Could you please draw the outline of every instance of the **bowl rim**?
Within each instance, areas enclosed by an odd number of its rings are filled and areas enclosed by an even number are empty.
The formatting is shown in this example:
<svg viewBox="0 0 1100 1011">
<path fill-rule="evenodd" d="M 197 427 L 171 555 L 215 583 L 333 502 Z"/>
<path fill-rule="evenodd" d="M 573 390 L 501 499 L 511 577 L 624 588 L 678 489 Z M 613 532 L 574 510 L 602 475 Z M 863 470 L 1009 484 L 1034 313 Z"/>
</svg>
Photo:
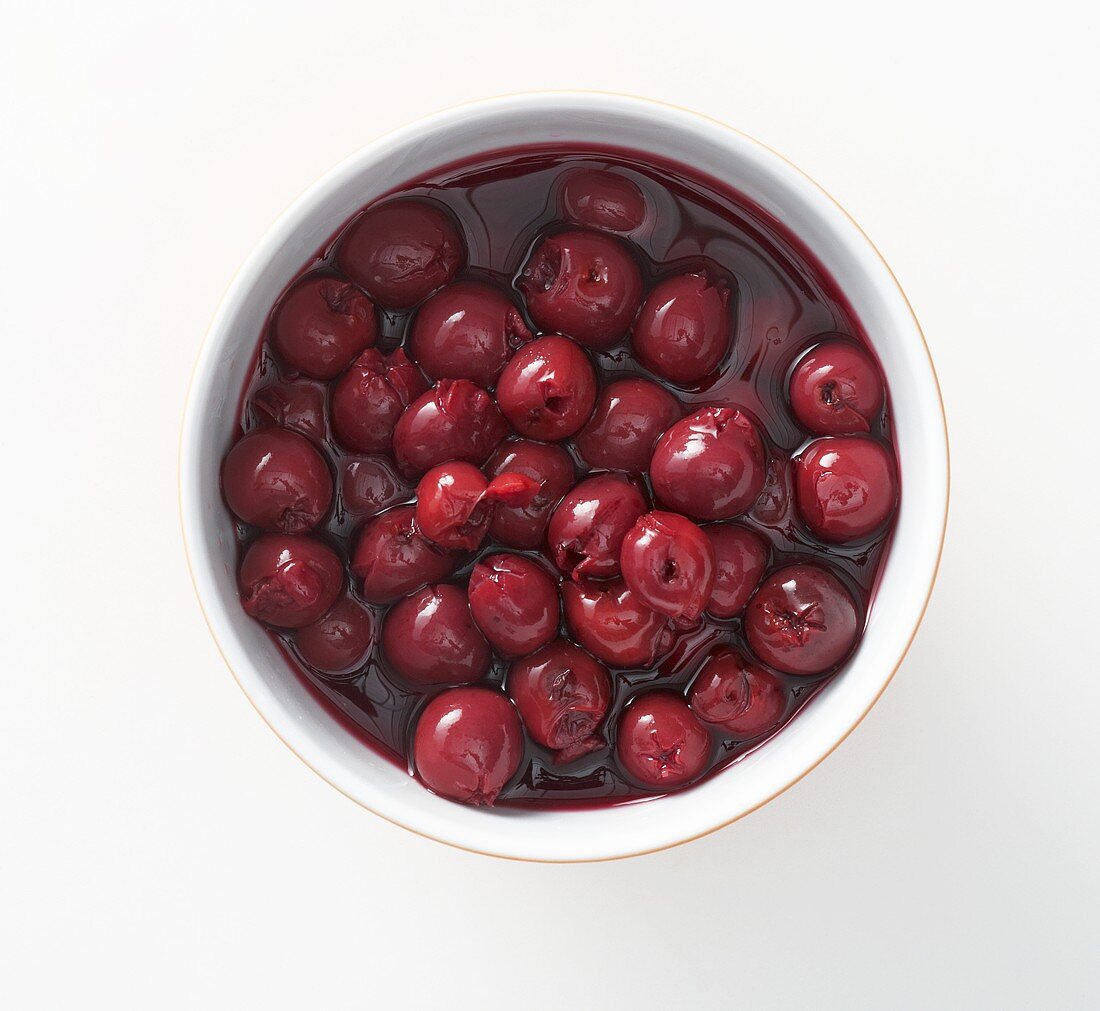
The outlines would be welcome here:
<svg viewBox="0 0 1100 1011">
<path fill-rule="evenodd" d="M 227 283 L 199 345 L 184 398 L 177 457 L 177 502 L 185 558 L 195 598 L 219 655 L 248 702 L 275 736 L 311 771 L 352 802 L 388 822 L 416 835 L 463 851 L 504 860 L 537 863 L 595 863 L 632 858 L 675 848 L 717 832 L 763 807 L 803 779 L 842 745 L 877 703 L 903 663 L 925 617 L 939 573 L 945 543 L 951 493 L 951 459 L 949 433 L 941 385 L 927 341 L 908 296 L 880 250 L 851 215 L 824 187 L 781 153 L 734 126 L 693 109 L 641 95 L 598 89 L 548 89 L 506 93 L 450 105 L 378 134 L 361 145 L 299 192 L 266 228 Z M 378 145 L 399 140 L 402 134 L 423 130 L 433 122 L 459 113 L 491 109 L 516 100 L 590 99 L 604 98 L 671 112 L 682 117 L 694 117 L 735 135 L 742 141 L 767 153 L 798 175 L 847 220 L 881 264 L 905 306 L 928 363 L 942 428 L 944 474 L 943 505 L 934 562 L 917 619 L 884 681 L 855 719 L 819 757 L 759 802 L 703 830 L 661 845 L 605 855 L 557 858 L 512 854 L 474 847 L 415 828 L 365 803 L 326 775 L 283 735 L 256 701 L 228 657 L 204 601 L 195 567 L 194 552 L 189 541 L 185 493 L 188 477 L 184 466 L 188 432 L 197 423 L 198 412 L 193 409 L 196 383 L 213 334 L 241 280 L 279 224 L 308 199 Z"/>
</svg>

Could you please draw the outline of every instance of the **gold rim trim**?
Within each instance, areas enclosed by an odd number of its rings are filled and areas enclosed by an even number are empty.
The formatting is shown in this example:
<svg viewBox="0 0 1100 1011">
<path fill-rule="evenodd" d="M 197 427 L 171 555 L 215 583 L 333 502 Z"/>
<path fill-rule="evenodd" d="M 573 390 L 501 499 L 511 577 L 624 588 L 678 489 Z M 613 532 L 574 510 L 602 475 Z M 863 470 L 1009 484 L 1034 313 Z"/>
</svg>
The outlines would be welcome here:
<svg viewBox="0 0 1100 1011">
<path fill-rule="evenodd" d="M 595 95 L 633 100 L 669 109 L 702 119 L 731 132 L 776 157 L 808 181 L 838 209 L 868 244 L 883 265 L 904 301 L 922 344 L 933 377 L 943 429 L 946 471 L 944 510 L 939 543 L 932 575 L 919 616 L 902 651 L 882 686 L 856 720 L 823 755 L 783 786 L 747 810 L 706 830 L 665 845 L 606 857 L 560 859 L 510 856 L 469 847 L 419 831 L 376 811 L 333 782 L 306 759 L 282 736 L 257 706 L 226 656 L 199 593 L 183 516 L 183 447 L 184 425 L 199 364 L 213 325 L 227 294 L 244 266 L 239 266 L 224 291 L 198 350 L 185 396 L 177 456 L 177 497 L 180 526 L 188 572 L 199 609 L 221 659 L 254 711 L 286 748 L 319 778 L 354 803 L 392 825 L 425 839 L 475 855 L 522 863 L 559 864 L 598 863 L 629 859 L 669 850 L 711 835 L 750 815 L 793 787 L 813 771 L 842 745 L 860 724 L 886 691 L 903 663 L 925 618 L 939 573 L 945 544 L 951 493 L 951 464 L 949 435 L 941 385 L 929 347 L 911 302 L 884 256 L 867 234 L 837 199 L 803 170 L 774 149 L 742 131 L 718 119 L 692 109 L 645 96 L 594 89 L 547 90 L 498 94 L 444 107 L 416 119 L 414 123 L 448 111 L 503 99 L 539 95 Z M 279 219 L 322 179 L 322 174 L 300 193 L 268 227 L 268 232 Z M 374 143 L 413 124 L 409 123 L 378 135 L 355 150 Z"/>
</svg>

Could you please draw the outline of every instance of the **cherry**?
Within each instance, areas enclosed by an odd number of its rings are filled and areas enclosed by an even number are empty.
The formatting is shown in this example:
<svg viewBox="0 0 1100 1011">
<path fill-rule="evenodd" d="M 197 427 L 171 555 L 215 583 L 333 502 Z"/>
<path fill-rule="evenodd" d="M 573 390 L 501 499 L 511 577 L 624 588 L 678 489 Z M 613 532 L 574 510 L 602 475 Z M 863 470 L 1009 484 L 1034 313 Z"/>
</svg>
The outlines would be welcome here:
<svg viewBox="0 0 1100 1011">
<path fill-rule="evenodd" d="M 581 480 L 560 502 L 550 519 L 546 538 L 556 566 L 573 579 L 588 577 L 604 578 L 618 575 L 620 571 L 620 551 L 624 537 L 647 508 L 641 492 L 631 480 L 619 474 L 601 474 Z"/>
<path fill-rule="evenodd" d="M 494 505 L 499 502 L 518 508 L 530 501 L 539 491 L 538 482 L 526 475 L 507 472 L 488 482 L 479 469 L 467 463 L 453 462 L 435 467 L 424 475 L 417 487 L 416 519 L 419 530 L 434 542 L 447 549 L 472 551 L 479 547 L 488 530 Z"/>
<path fill-rule="evenodd" d="M 795 461 L 794 472 L 795 498 L 799 513 L 812 532 L 823 541 L 845 543 L 866 538 L 881 528 L 894 512 L 898 498 L 896 467 L 891 451 L 866 435 L 821 438 L 811 443 Z"/>
<path fill-rule="evenodd" d="M 659 282 L 647 296 L 632 330 L 632 343 L 637 359 L 651 371 L 679 385 L 697 384 L 715 370 L 728 351 L 731 343 L 730 290 L 725 284 L 712 282 L 705 272 L 676 274 Z"/>
<path fill-rule="evenodd" d="M 410 490 L 389 461 L 383 457 L 347 457 L 342 463 L 341 498 L 343 507 L 352 513 L 375 515 L 408 498 Z"/>
<path fill-rule="evenodd" d="M 508 427 L 489 394 L 483 389 L 466 380 L 442 380 L 411 404 L 398 421 L 393 434 L 393 454 L 398 465 L 406 474 L 422 474 L 434 466 L 454 459 L 482 466 L 507 433 Z"/>
<path fill-rule="evenodd" d="M 640 517 L 623 539 L 621 557 L 623 580 L 640 601 L 659 613 L 688 626 L 698 621 L 709 601 L 715 582 L 716 564 L 714 548 L 704 531 L 685 517 L 670 512 L 654 511 Z"/>
<path fill-rule="evenodd" d="M 724 728 L 737 740 L 751 740 L 775 728 L 788 708 L 788 693 L 776 675 L 757 664 L 751 662 L 739 651 L 730 647 L 718 647 L 708 658 L 693 682 L 689 698 L 691 708 L 699 719 Z"/>
<path fill-rule="evenodd" d="M 238 577 L 240 598 L 244 610 L 252 617 L 271 626 L 282 628 L 301 628 L 320 619 L 344 589 L 344 569 L 341 561 L 334 551 L 324 543 L 312 537 L 298 534 L 264 534 L 257 538 L 248 549 L 242 561 Z"/>
<path fill-rule="evenodd" d="M 881 412 L 885 401 L 884 384 L 877 365 L 865 351 L 845 340 L 831 339 L 820 344 L 803 357 L 791 376 L 789 394 L 792 411 L 803 426 L 816 434 L 833 435 L 870 432 L 870 425 Z"/>
<path fill-rule="evenodd" d="M 607 669 L 578 647 L 560 638 L 512 663 L 509 669 L 506 688 L 518 710 L 528 734 L 536 743 L 555 752 L 555 763 L 566 763 L 605 746 L 606 742 L 597 731 L 607 712 L 612 696 L 612 685 Z"/>
<path fill-rule="evenodd" d="M 402 506 L 388 511 L 374 518 L 364 527 L 355 544 L 350 563 L 351 572 L 362 579 L 361 594 L 364 600 L 376 604 L 388 603 L 428 583 L 433 583 L 448 577 L 456 568 L 458 560 L 454 554 L 436 546 L 417 531 L 414 506 Z"/>
<path fill-rule="evenodd" d="M 492 387 L 515 347 L 531 339 L 532 335 L 521 314 L 508 297 L 492 286 L 478 282 L 456 282 L 437 292 L 419 308 L 413 321 L 408 344 L 412 356 L 431 379 L 466 379 L 484 387 Z"/>
<path fill-rule="evenodd" d="M 619 719 L 616 748 L 620 764 L 631 777 L 644 786 L 672 789 L 682 786 L 699 777 L 709 765 L 712 751 L 711 737 L 682 697 L 661 691 L 650 691 L 638 696 L 626 706 Z"/>
<path fill-rule="evenodd" d="M 513 657 L 526 655 L 542 647 L 557 635 L 560 618 L 560 606 L 555 582 L 541 565 L 526 557 L 513 554 L 498 554 L 484 558 L 475 565 L 470 575 L 468 590 L 470 610 L 477 625 L 496 651 L 503 656 Z"/>
<path fill-rule="evenodd" d="M 609 171 L 590 169 L 581 169 L 568 174 L 562 190 L 562 203 L 566 218 L 582 226 L 621 232 L 628 232 L 640 227 L 646 215 L 645 198 L 637 185 L 626 177 Z"/>
<path fill-rule="evenodd" d="M 611 666 L 623 668 L 652 668 L 656 660 L 668 652 L 675 639 L 667 619 L 642 603 L 621 579 L 566 582 L 561 587 L 566 622 L 577 642 L 598 658 Z"/>
<path fill-rule="evenodd" d="M 648 470 L 654 447 L 661 434 L 682 417 L 683 412 L 679 403 L 669 392 L 649 380 L 631 378 L 614 381 L 601 390 L 592 416 L 575 440 L 576 449 L 591 468 L 641 473 Z"/>
<path fill-rule="evenodd" d="M 702 527 L 715 552 L 716 570 L 714 589 L 706 609 L 714 618 L 729 619 L 741 614 L 764 573 L 770 558 L 770 548 L 764 539 L 752 531 L 740 526 L 722 523 Z"/>
<path fill-rule="evenodd" d="M 741 410 L 728 407 L 706 407 L 676 423 L 660 438 L 653 455 L 649 472 L 656 497 L 669 508 L 700 520 L 727 519 L 743 513 L 751 506 L 764 487 L 766 454 L 755 425 Z"/>
<path fill-rule="evenodd" d="M 745 612 L 744 627 L 749 644 L 756 655 L 771 666 L 786 673 L 800 675 L 820 674 L 837 666 L 851 651 L 858 636 L 858 612 L 853 598 L 838 579 L 822 567 L 810 564 L 796 564 L 777 570 L 767 577 L 751 599 Z"/>
<path fill-rule="evenodd" d="M 372 614 L 346 594 L 339 598 L 333 607 L 319 620 L 300 629 L 295 636 L 295 644 L 302 659 L 313 668 L 331 674 L 342 674 L 359 667 L 365 659 L 373 642 L 374 624 Z"/>
<path fill-rule="evenodd" d="M 503 414 L 520 434 L 544 441 L 554 441 L 567 438 L 579 430 L 591 414 L 596 399 L 597 381 L 593 366 L 582 349 L 567 337 L 552 335 L 539 338 L 520 349 L 507 364 L 500 376 L 496 392 L 497 400 Z"/>
<path fill-rule="evenodd" d="M 490 660 L 489 646 L 473 622 L 464 589 L 450 584 L 428 585 L 398 602 L 388 612 L 382 622 L 381 644 L 391 667 L 405 679 L 417 685 L 468 684 L 481 680 L 488 672 Z"/>
<path fill-rule="evenodd" d="M 529 476 L 539 483 L 540 490 L 526 505 L 514 507 L 497 504 L 489 527 L 494 539 L 509 547 L 531 550 L 539 548 L 543 543 L 551 512 L 563 496 L 573 485 L 575 478 L 575 468 L 568 454 L 558 446 L 525 440 L 513 439 L 500 446 L 488 462 L 486 469 L 490 475 L 495 476 L 508 472 Z"/>
<path fill-rule="evenodd" d="M 258 424 L 291 429 L 319 442 L 326 438 L 325 404 L 325 389 L 322 385 L 306 380 L 294 381 L 277 381 L 256 391 L 250 402 L 252 414 Z"/>
<path fill-rule="evenodd" d="M 271 341 L 276 354 L 291 370 L 317 379 L 330 380 L 340 374 L 361 351 L 374 345 L 377 338 L 377 320 L 374 304 L 358 287 L 338 277 L 313 276 L 302 279 L 287 292 L 276 309 L 273 322 Z"/>
<path fill-rule="evenodd" d="M 493 689 L 474 687 L 445 690 L 429 702 L 420 715 L 413 741 L 413 760 L 419 778 L 434 792 L 445 798 L 477 806 L 492 805 L 505 785 L 516 773 L 523 755 L 523 729 L 514 705 L 501 693 Z"/>
<path fill-rule="evenodd" d="M 333 431 L 336 439 L 345 449 L 360 453 L 386 453 L 390 451 L 394 429 L 406 407 L 426 390 L 428 385 L 420 371 L 408 360 L 399 348 L 385 359 L 377 350 L 369 349 L 360 355 L 333 386 L 331 403 Z"/>
<path fill-rule="evenodd" d="M 544 238 L 536 247 L 523 268 L 517 285 L 524 296 L 531 317 L 542 330 L 566 334 L 587 347 L 607 348 L 623 337 L 642 300 L 643 287 L 640 269 L 626 246 L 616 239 L 590 231 L 571 231 Z"/>
<path fill-rule="evenodd" d="M 246 523 L 271 531 L 302 533 L 316 526 L 331 505 L 333 490 L 332 478 L 326 461 L 310 441 L 300 434 L 279 428 L 259 428 L 241 438 L 227 454 L 222 467 L 222 488 L 230 510 Z"/>
<path fill-rule="evenodd" d="M 459 227 L 450 214 L 439 206 L 419 199 L 398 199 L 370 208 L 353 222 L 340 242 L 337 257 L 343 271 L 381 305 L 390 309 L 410 308 L 453 279 L 466 260 L 466 250 Z"/>
</svg>

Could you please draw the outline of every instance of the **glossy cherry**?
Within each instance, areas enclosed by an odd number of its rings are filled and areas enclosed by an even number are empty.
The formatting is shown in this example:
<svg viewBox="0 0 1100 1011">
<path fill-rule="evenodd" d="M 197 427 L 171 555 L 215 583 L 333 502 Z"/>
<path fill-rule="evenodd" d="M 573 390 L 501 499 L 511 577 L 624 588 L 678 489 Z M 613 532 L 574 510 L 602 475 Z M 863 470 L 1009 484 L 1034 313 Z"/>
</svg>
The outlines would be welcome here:
<svg viewBox="0 0 1100 1011">
<path fill-rule="evenodd" d="M 359 453 L 386 453 L 390 451 L 393 432 L 406 407 L 429 388 L 427 382 L 418 368 L 409 361 L 401 349 L 384 358 L 376 349 L 369 349 L 358 357 L 333 386 L 331 406 L 333 432 L 337 441 L 346 449 Z"/>
<path fill-rule="evenodd" d="M 507 472 L 489 481 L 474 465 L 457 461 L 436 466 L 426 473 L 417 486 L 416 519 L 419 530 L 432 541 L 447 549 L 472 551 L 479 547 L 487 532 L 496 503 L 501 502 L 511 507 L 521 507 L 532 500 L 539 490 L 538 482 L 526 475 Z"/>
<path fill-rule="evenodd" d="M 364 600 L 377 604 L 388 603 L 428 583 L 437 582 L 452 574 L 459 560 L 454 554 L 435 545 L 418 531 L 415 524 L 415 510 L 413 506 L 401 506 L 373 518 L 363 529 L 355 543 L 350 560 L 350 567 L 353 574 L 361 579 L 361 594 Z"/>
<path fill-rule="evenodd" d="M 751 662 L 739 651 L 730 647 L 719 647 L 709 656 L 692 684 L 689 699 L 691 708 L 697 717 L 710 724 L 721 727 L 740 741 L 751 740 L 775 728 L 786 712 L 789 702 L 788 694 L 779 677 L 759 665 Z"/>
<path fill-rule="evenodd" d="M 428 703 L 419 717 L 413 741 L 413 762 L 420 779 L 434 792 L 448 799 L 477 806 L 492 805 L 501 791 L 518 770 L 524 749 L 522 724 L 514 706 L 508 698 L 494 688 L 456 688 L 443 692 Z"/>
<path fill-rule="evenodd" d="M 584 227 L 622 232 L 629 232 L 641 226 L 646 216 L 646 201 L 639 187 L 627 177 L 611 171 L 591 169 L 579 169 L 566 176 L 562 191 L 562 208 L 567 219 Z"/>
<path fill-rule="evenodd" d="M 722 619 L 734 618 L 741 614 L 761 579 L 770 559 L 770 548 L 764 539 L 749 529 L 733 524 L 721 523 L 702 527 L 703 531 L 710 541 L 715 553 L 716 567 L 714 587 L 706 609 L 712 616 Z"/>
<path fill-rule="evenodd" d="M 298 432 L 317 442 L 324 440 L 326 436 L 325 403 L 325 387 L 321 384 L 306 380 L 277 381 L 261 388 L 252 395 L 250 402 L 252 415 L 258 424 L 290 429 Z"/>
<path fill-rule="evenodd" d="M 397 199 L 369 208 L 349 227 L 338 248 L 337 257 L 343 272 L 387 309 L 405 309 L 413 306 L 438 289 L 451 282 L 465 262 L 466 250 L 459 227 L 448 211 L 435 204 L 417 199 Z"/>
<path fill-rule="evenodd" d="M 882 411 L 885 399 L 884 383 L 876 363 L 864 350 L 847 340 L 830 339 L 814 348 L 801 360 L 791 376 L 789 392 L 792 411 L 803 426 L 815 434 L 834 435 L 870 432 L 871 424 Z"/>
<path fill-rule="evenodd" d="M 346 594 L 340 598 L 321 619 L 300 629 L 295 636 L 295 645 L 300 656 L 312 667 L 332 675 L 347 673 L 360 666 L 365 660 L 373 643 L 374 631 L 374 620 L 371 613 Z"/>
<path fill-rule="evenodd" d="M 469 577 L 468 592 L 470 609 L 475 622 L 497 653 L 507 657 L 523 656 L 537 650 L 557 636 L 560 619 L 560 607 L 556 583 L 543 566 L 527 557 L 514 554 L 496 554 L 484 558 L 475 565 Z"/>
<path fill-rule="evenodd" d="M 684 415 L 680 403 L 666 390 L 649 380 L 632 378 L 613 381 L 600 391 L 592 416 L 575 440 L 576 449 L 591 468 L 641 473 L 648 470 L 655 445 L 662 433 Z"/>
<path fill-rule="evenodd" d="M 706 407 L 674 424 L 659 440 L 652 459 L 650 473 L 653 489 L 659 501 L 670 509 L 700 520 L 727 519 L 743 513 L 752 505 L 764 486 L 766 454 L 755 424 L 739 409 L 726 407 Z"/>
<path fill-rule="evenodd" d="M 448 584 L 430 585 L 403 599 L 390 608 L 382 623 L 381 644 L 391 667 L 405 679 L 417 685 L 468 684 L 481 680 L 489 671 L 490 647 L 473 622 L 464 588 Z"/>
<path fill-rule="evenodd" d="M 310 530 L 322 519 L 332 502 L 333 484 L 328 465 L 313 443 L 300 434 L 284 429 L 265 427 L 250 432 L 235 444 L 225 458 L 222 469 L 222 487 L 228 506 L 241 520 L 264 530 L 300 533 Z"/>
<path fill-rule="evenodd" d="M 577 642 L 599 659 L 613 667 L 626 668 L 649 668 L 672 647 L 676 637 L 666 618 L 643 604 L 621 579 L 566 581 L 561 588 L 564 612 L 567 624 Z"/>
<path fill-rule="evenodd" d="M 526 505 L 516 507 L 499 504 L 495 507 L 490 525 L 490 532 L 493 538 L 510 547 L 531 550 L 542 546 L 551 513 L 564 494 L 574 485 L 576 468 L 567 453 L 558 446 L 521 439 L 512 439 L 502 444 L 489 460 L 485 471 L 492 477 L 508 472 L 526 475 L 538 482 L 539 490 Z"/>
<path fill-rule="evenodd" d="M 682 515 L 661 511 L 653 511 L 641 516 L 622 540 L 621 563 L 624 582 L 642 602 L 657 612 L 688 625 L 698 621 L 710 600 L 715 581 L 716 563 L 713 546 L 703 530 Z"/>
<path fill-rule="evenodd" d="M 581 480 L 561 501 L 551 517 L 547 533 L 547 543 L 555 564 L 571 579 L 589 577 L 604 578 L 618 575 L 620 571 L 620 552 L 625 535 L 647 508 L 643 495 L 634 482 L 620 474 L 600 474 Z"/>
<path fill-rule="evenodd" d="M 525 298 L 530 316 L 542 330 L 565 334 L 589 348 L 607 348 L 622 338 L 637 311 L 643 296 L 642 277 L 638 266 L 628 248 L 617 239 L 589 231 L 570 231 L 546 237 L 537 245 L 524 267 L 517 283 Z"/>
<path fill-rule="evenodd" d="M 502 412 L 519 434 L 543 441 L 555 441 L 567 438 L 579 431 L 591 414 L 596 399 L 597 383 L 595 372 L 586 354 L 574 341 L 559 335 L 540 337 L 517 351 L 500 375 L 495 396 Z"/>
<path fill-rule="evenodd" d="M 756 656 L 772 667 L 789 674 L 812 675 L 823 673 L 837 666 L 852 651 L 859 633 L 859 613 L 851 595 L 834 575 L 817 564 L 796 564 L 775 571 L 766 578 L 749 602 L 744 616 L 744 628 L 749 644 Z"/>
<path fill-rule="evenodd" d="M 238 575 L 239 594 L 243 608 L 253 618 L 278 628 L 300 628 L 319 620 L 336 600 L 344 587 L 344 569 L 339 557 L 327 544 L 309 535 L 281 534 L 263 534 L 253 542 L 245 553 Z"/>
<path fill-rule="evenodd" d="M 664 790 L 682 787 L 700 776 L 708 767 L 713 749 L 710 735 L 681 696 L 661 691 L 650 691 L 638 696 L 625 707 L 618 721 L 616 752 L 623 769 L 635 780 L 646 787 Z"/>
<path fill-rule="evenodd" d="M 341 501 L 344 508 L 350 512 L 363 515 L 372 516 L 407 499 L 410 494 L 410 489 L 387 458 L 379 456 L 348 457 L 341 464 Z"/>
<path fill-rule="evenodd" d="M 795 501 L 802 519 L 816 536 L 828 542 L 845 543 L 865 539 L 881 529 L 893 514 L 898 498 L 896 466 L 891 451 L 869 436 L 854 435 L 822 438 L 811 443 L 795 461 L 794 470 Z"/>
</svg>

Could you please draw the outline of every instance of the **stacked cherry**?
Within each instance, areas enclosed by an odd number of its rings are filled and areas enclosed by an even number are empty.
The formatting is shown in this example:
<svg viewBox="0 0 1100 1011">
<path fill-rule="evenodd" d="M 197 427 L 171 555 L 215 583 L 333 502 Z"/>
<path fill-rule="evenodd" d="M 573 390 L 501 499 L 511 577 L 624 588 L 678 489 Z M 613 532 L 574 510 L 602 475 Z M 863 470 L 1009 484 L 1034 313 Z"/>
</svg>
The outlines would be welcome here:
<svg viewBox="0 0 1100 1011">
<path fill-rule="evenodd" d="M 445 209 L 423 200 L 396 198 L 362 213 L 340 239 L 334 272 L 305 276 L 284 295 L 273 318 L 270 347 L 286 371 L 327 383 L 332 439 L 354 456 L 341 473 L 342 500 L 370 516 L 346 559 L 312 531 L 329 515 L 335 498 L 319 386 L 275 385 L 255 402 L 266 423 L 240 438 L 223 462 L 223 489 L 232 513 L 261 532 L 249 545 L 238 572 L 241 601 L 248 614 L 273 628 L 295 630 L 296 651 L 317 671 L 353 671 L 377 648 L 397 675 L 426 696 L 413 736 L 412 759 L 420 779 L 445 798 L 490 805 L 519 769 L 527 737 L 564 765 L 613 742 L 620 767 L 641 788 L 660 792 L 689 784 L 714 763 L 717 739 L 750 740 L 774 730 L 789 710 L 789 693 L 775 672 L 807 678 L 833 670 L 849 655 L 861 629 L 860 607 L 839 577 L 817 561 L 768 570 L 770 548 L 752 529 L 728 522 L 748 511 L 764 489 L 769 453 L 754 419 L 736 406 L 707 406 L 688 414 L 668 387 L 696 388 L 728 360 L 734 327 L 730 286 L 705 267 L 667 273 L 646 292 L 638 254 L 621 235 L 639 227 L 648 212 L 641 191 L 622 175 L 582 170 L 569 177 L 561 197 L 565 227 L 537 241 L 515 279 L 525 312 L 507 292 L 477 278 L 457 279 L 467 260 L 460 226 Z M 790 374 L 790 407 L 801 426 L 817 436 L 792 462 L 794 499 L 804 525 L 823 543 L 856 543 L 881 531 L 896 507 L 897 485 L 892 453 L 868 434 L 885 401 L 876 363 L 855 343 L 830 338 L 807 352 Z M 712 650 L 686 694 L 649 689 L 612 714 L 613 671 L 652 668 L 704 616 L 741 619 L 751 653 L 726 646 Z M 592 358 L 626 340 L 645 377 L 619 378 L 602 386 Z M 378 349 L 378 307 L 393 313 L 414 310 L 403 345 L 385 356 Z M 494 653 L 509 663 L 503 691 L 485 684 Z M 590 470 L 579 483 L 568 446 Z M 488 539 L 511 550 L 476 556 Z M 362 602 L 387 608 L 379 627 Z M 477 557 L 464 584 L 447 581 Z"/>
</svg>

